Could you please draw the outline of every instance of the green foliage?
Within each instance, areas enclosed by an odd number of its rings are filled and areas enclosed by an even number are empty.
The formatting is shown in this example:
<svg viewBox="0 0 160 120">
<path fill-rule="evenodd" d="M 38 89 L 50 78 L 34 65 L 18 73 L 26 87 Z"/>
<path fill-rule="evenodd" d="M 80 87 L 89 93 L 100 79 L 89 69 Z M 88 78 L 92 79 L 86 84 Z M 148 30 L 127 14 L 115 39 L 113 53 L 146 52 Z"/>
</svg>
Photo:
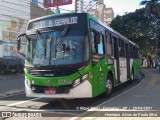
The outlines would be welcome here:
<svg viewBox="0 0 160 120">
<path fill-rule="evenodd" d="M 145 5 L 145 13 L 150 17 L 156 16 L 157 18 L 159 16 L 160 18 L 160 9 L 159 4 L 160 0 L 144 0 L 140 2 L 140 5 Z"/>
<path fill-rule="evenodd" d="M 159 5 L 160 0 L 144 0 L 140 2 L 140 5 L 145 5 L 145 15 L 149 17 L 151 26 L 153 28 L 150 30 L 151 36 L 152 34 L 152 39 L 154 39 L 156 43 L 156 50 L 155 50 L 157 55 L 160 56 L 159 52 L 157 51 L 160 51 L 160 31 L 159 33 L 160 29 L 160 3 Z"/>
<path fill-rule="evenodd" d="M 112 22 L 110 26 L 115 30 L 119 32 L 120 33 L 125 36 L 132 41 L 137 44 L 139 48 L 139 52 L 144 56 L 147 54 L 149 54 L 153 53 L 155 46 L 155 41 L 151 39 L 152 37 L 150 32 L 152 28 L 150 23 L 151 23 L 150 19 L 146 16 L 145 15 L 145 9 L 143 8 L 144 9 L 139 9 L 134 12 L 126 14 L 122 16 L 117 16 Z M 150 51 L 152 52 L 149 52 Z"/>
</svg>

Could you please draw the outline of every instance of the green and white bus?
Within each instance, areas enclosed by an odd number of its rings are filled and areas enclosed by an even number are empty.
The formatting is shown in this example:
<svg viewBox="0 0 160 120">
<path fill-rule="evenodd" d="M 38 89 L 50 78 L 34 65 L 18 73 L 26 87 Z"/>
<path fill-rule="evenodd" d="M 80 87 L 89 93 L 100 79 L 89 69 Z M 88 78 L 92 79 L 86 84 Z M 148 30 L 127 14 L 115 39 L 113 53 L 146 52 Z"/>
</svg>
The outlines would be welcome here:
<svg viewBox="0 0 160 120">
<path fill-rule="evenodd" d="M 104 24 L 100 21 L 89 14 L 85 13 L 66 13 L 64 14 L 55 14 L 43 17 L 38 18 L 30 21 L 27 28 L 26 33 L 22 34 L 18 36 L 18 42 L 17 49 L 20 50 L 20 45 L 22 37 L 26 37 L 27 41 L 25 66 L 24 70 L 25 78 L 25 89 L 27 97 L 35 97 L 58 98 L 88 98 L 95 97 L 99 95 L 104 93 L 106 96 L 111 94 L 114 87 L 123 83 L 129 80 L 133 80 L 137 76 L 139 72 L 139 66 L 138 53 L 137 46 L 132 42 L 125 37 L 120 34 Z"/>
</svg>

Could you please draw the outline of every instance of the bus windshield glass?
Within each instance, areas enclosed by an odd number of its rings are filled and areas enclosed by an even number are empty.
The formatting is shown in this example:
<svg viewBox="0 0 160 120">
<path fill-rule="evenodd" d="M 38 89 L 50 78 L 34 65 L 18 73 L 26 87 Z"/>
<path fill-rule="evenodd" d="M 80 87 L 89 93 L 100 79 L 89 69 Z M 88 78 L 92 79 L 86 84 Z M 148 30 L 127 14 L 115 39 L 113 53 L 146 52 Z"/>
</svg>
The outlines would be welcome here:
<svg viewBox="0 0 160 120">
<path fill-rule="evenodd" d="M 27 66 L 31 65 L 36 66 L 40 66 L 59 65 L 77 64 L 79 63 L 86 62 L 89 58 L 89 48 L 88 41 L 87 30 L 84 30 L 84 28 L 73 28 L 64 26 L 62 29 L 55 29 L 51 31 L 37 31 L 36 34 L 28 35 L 27 37 L 28 41 L 27 48 L 26 60 L 27 60 L 26 64 Z"/>
</svg>

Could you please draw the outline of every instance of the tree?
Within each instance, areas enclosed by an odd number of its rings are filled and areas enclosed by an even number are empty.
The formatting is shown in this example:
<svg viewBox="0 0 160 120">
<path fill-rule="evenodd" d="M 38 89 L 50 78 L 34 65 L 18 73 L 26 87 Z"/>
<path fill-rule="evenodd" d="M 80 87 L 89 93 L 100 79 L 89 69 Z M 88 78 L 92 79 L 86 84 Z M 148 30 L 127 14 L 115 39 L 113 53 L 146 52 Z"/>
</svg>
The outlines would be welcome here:
<svg viewBox="0 0 160 120">
<path fill-rule="evenodd" d="M 160 9 L 159 4 L 160 0 L 144 0 L 140 2 L 140 5 L 145 5 L 146 13 L 148 15 L 151 17 L 152 16 L 160 16 L 160 11 L 159 13 Z"/>
<path fill-rule="evenodd" d="M 153 38 L 152 40 L 152 33 L 151 31 L 152 27 L 150 23 L 150 19 L 146 16 L 144 15 L 145 11 L 144 7 L 143 9 L 139 9 L 134 12 L 126 14 L 122 16 L 117 16 L 112 22 L 110 26 L 115 30 L 117 31 L 128 38 L 129 39 L 138 45 L 139 49 L 139 53 L 140 52 L 142 56 L 146 57 L 150 54 L 153 53 L 155 46 L 155 42 Z"/>
<path fill-rule="evenodd" d="M 160 37 L 159 33 L 160 29 L 160 18 L 159 20 L 160 16 L 160 3 L 159 5 L 160 0 L 144 0 L 140 2 L 140 5 L 145 5 L 145 12 L 146 16 L 148 16 L 150 20 L 152 28 L 151 33 L 152 31 L 152 39 L 155 39 L 156 43 L 156 50 L 157 54 L 159 54 L 160 56 L 159 52 L 160 54 Z"/>
</svg>

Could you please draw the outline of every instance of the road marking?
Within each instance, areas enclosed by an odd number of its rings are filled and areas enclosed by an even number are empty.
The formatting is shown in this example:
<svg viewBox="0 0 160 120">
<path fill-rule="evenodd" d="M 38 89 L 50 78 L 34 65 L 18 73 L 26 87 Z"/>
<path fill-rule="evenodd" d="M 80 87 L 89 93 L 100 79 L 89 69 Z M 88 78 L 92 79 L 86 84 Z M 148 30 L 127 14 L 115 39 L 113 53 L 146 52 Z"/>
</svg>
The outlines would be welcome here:
<svg viewBox="0 0 160 120">
<path fill-rule="evenodd" d="M 5 98 L 14 96 L 24 94 L 24 92 L 19 92 L 21 93 L 10 94 L 12 95 L 8 94 L 10 95 L 5 94 L 2 96 L 0 96 L 0 99 L 4 99 Z"/>
<path fill-rule="evenodd" d="M 5 106 L 10 107 L 17 105 L 18 105 L 32 101 L 37 100 L 42 98 L 35 98 L 33 99 L 28 100 L 24 101 L 18 102 L 11 104 Z"/>
<path fill-rule="evenodd" d="M 25 90 L 21 89 L 14 89 L 9 91 L 8 91 L 4 93 L 0 93 L 0 98 L 4 98 L 13 96 L 21 94 L 24 94 Z"/>
</svg>

